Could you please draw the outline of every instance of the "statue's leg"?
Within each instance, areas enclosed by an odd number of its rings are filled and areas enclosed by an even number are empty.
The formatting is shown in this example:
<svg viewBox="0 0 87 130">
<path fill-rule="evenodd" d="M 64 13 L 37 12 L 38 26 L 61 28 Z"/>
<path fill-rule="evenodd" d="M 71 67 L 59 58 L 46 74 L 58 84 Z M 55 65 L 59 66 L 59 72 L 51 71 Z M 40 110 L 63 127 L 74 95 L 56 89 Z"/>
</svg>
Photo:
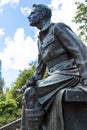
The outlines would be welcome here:
<svg viewBox="0 0 87 130">
<path fill-rule="evenodd" d="M 22 102 L 22 115 L 21 126 L 21 130 L 28 130 L 26 122 L 25 110 L 26 106 L 25 99 L 23 95 Z"/>
<path fill-rule="evenodd" d="M 21 130 L 28 130 L 26 122 L 25 109 L 23 106 L 22 111 L 22 117 L 21 126 Z"/>
<path fill-rule="evenodd" d="M 41 126 L 43 119 L 44 115 L 44 111 L 39 103 L 37 99 L 36 92 L 35 88 L 33 87 L 29 87 L 31 88 L 28 88 L 25 90 L 23 103 L 23 107 L 22 122 L 22 130 L 41 130 Z"/>
</svg>

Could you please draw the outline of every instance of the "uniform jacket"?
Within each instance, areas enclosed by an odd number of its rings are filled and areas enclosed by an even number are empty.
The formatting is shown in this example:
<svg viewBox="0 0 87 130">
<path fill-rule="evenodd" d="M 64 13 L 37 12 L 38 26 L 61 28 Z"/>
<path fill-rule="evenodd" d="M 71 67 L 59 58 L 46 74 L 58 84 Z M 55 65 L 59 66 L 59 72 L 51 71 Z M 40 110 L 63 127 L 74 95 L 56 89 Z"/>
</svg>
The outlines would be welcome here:
<svg viewBox="0 0 87 130">
<path fill-rule="evenodd" d="M 45 26 L 42 29 L 39 34 L 38 39 L 38 52 L 39 50 L 38 59 L 38 65 L 35 74 L 34 73 L 34 78 L 37 80 L 42 78 L 45 72 L 47 66 L 48 70 L 48 73 L 54 73 L 56 72 L 71 75 L 76 75 L 80 76 L 81 81 L 82 80 L 86 78 L 87 78 L 87 50 L 85 45 L 84 44 L 76 35 L 71 29 L 71 28 L 66 25 L 67 24 L 61 23 L 56 23 L 56 24 L 49 22 L 47 22 Z"/>
</svg>

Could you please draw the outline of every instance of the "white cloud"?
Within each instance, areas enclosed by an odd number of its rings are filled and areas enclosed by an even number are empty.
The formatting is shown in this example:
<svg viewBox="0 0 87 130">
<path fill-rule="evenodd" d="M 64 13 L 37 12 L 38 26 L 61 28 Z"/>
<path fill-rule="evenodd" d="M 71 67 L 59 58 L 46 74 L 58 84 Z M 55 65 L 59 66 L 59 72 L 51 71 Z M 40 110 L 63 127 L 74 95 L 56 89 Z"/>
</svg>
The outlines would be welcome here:
<svg viewBox="0 0 87 130">
<path fill-rule="evenodd" d="M 18 4 L 20 0 L 0 0 L 0 8 L 4 6 L 5 5 L 10 4 L 10 6 L 14 7 Z"/>
<path fill-rule="evenodd" d="M 0 58 L 2 61 L 3 65 L 3 69 L 5 70 L 12 69 L 19 70 L 23 70 L 25 68 L 30 67 L 28 66 L 29 62 L 33 61 L 37 59 L 37 45 L 35 41 L 33 40 L 32 39 L 32 38 L 28 36 L 26 38 L 24 35 L 24 29 L 22 28 L 18 28 L 16 32 L 13 39 L 12 39 L 8 37 L 6 38 L 5 43 L 7 47 L 6 47 L 2 53 L 0 53 Z"/>
<path fill-rule="evenodd" d="M 70 1 L 72 0 L 66 0 L 68 1 L 62 0 L 52 0 L 50 5 L 49 6 L 53 9 L 52 14 L 52 21 L 55 22 L 63 22 L 67 24 L 77 33 L 77 25 L 71 21 L 75 18 L 74 17 L 76 12 L 76 5 L 75 4 L 76 0 Z M 59 7 L 61 4 L 61 9 L 59 9 Z"/>
<path fill-rule="evenodd" d="M 5 34 L 4 29 L 0 28 L 0 37 Z"/>
<path fill-rule="evenodd" d="M 23 15 L 25 16 L 30 14 L 31 10 L 29 7 L 20 7 L 20 9 Z"/>
<path fill-rule="evenodd" d="M 57 10 L 58 12 L 60 4 L 62 3 L 61 0 L 51 0 L 51 2 L 48 6 L 52 8 L 53 10 Z"/>
</svg>

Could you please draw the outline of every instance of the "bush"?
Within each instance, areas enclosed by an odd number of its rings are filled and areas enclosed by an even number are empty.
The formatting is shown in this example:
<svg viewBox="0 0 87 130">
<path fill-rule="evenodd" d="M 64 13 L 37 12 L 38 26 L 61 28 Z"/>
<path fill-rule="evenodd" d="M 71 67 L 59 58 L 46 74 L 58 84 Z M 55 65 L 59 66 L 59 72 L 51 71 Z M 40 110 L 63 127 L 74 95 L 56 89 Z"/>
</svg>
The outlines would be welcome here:
<svg viewBox="0 0 87 130">
<path fill-rule="evenodd" d="M 0 104 L 0 127 L 3 125 L 7 124 L 8 123 L 9 123 L 17 118 L 17 116 L 19 116 L 21 112 L 21 109 L 20 111 L 19 109 L 20 112 L 17 113 L 18 109 L 17 111 L 17 102 L 15 100 L 11 99 L 5 101 L 1 101 Z"/>
</svg>

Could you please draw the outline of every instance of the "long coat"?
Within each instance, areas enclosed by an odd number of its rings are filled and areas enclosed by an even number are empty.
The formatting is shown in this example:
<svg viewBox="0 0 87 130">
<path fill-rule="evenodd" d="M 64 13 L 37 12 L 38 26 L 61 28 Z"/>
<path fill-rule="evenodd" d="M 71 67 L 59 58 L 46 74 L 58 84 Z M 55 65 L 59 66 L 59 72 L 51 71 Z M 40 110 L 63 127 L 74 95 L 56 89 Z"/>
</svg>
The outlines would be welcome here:
<svg viewBox="0 0 87 130">
<path fill-rule="evenodd" d="M 70 87 L 75 86 L 78 82 L 82 82 L 83 79 L 87 78 L 87 49 L 83 42 L 81 41 L 71 29 L 70 27 L 63 23 L 59 23 L 55 24 L 50 22 L 47 22 L 40 32 L 38 38 L 38 52 L 39 50 L 38 58 L 38 65 L 34 75 L 34 79 L 37 80 L 38 80 L 36 84 L 37 84 L 37 91 L 38 99 L 41 104 L 43 104 L 49 100 L 56 92 L 62 88 Z M 45 72 L 46 68 L 48 68 L 48 76 L 46 79 L 42 80 L 41 80 Z"/>
</svg>

